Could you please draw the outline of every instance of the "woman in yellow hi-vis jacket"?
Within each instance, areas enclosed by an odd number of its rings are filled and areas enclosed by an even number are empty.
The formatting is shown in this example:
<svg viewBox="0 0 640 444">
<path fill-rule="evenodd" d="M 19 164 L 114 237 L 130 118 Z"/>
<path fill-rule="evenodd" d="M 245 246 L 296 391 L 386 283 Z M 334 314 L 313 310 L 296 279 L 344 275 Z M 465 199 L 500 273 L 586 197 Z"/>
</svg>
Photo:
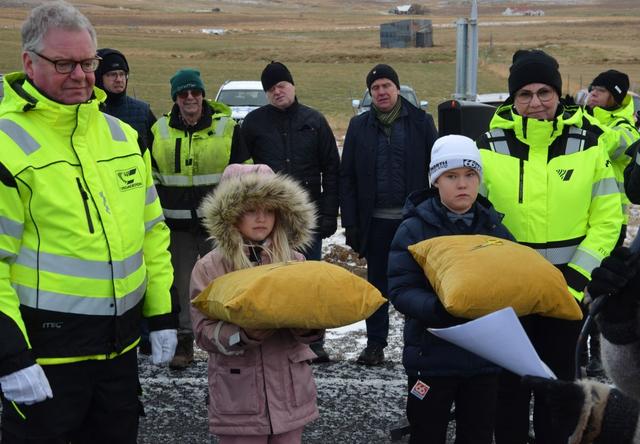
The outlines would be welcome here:
<svg viewBox="0 0 640 444">
<path fill-rule="evenodd" d="M 566 105 L 560 100 L 562 84 L 557 60 L 540 50 L 519 50 L 514 54 L 509 79 L 510 98 L 496 112 L 490 124 L 490 130 L 477 141 L 485 168 L 483 192 L 505 216 L 503 222 L 519 242 L 535 249 L 563 272 L 571 292 L 580 302 L 591 272 L 615 246 L 622 225 L 621 200 L 614 173 L 607 151 L 614 139 L 606 129 L 595 126 L 579 107 Z M 574 350 L 581 322 L 531 316 L 522 319 L 523 325 L 543 361 L 562 379 L 572 379 L 574 366 Z M 495 435 L 497 444 L 526 442 L 529 428 L 529 408 L 530 390 L 521 386 L 518 376 L 505 371 L 502 377 Z M 534 426 L 537 442 L 552 444 L 558 441 L 549 433 L 550 417 L 537 398 L 534 410 Z"/>
</svg>

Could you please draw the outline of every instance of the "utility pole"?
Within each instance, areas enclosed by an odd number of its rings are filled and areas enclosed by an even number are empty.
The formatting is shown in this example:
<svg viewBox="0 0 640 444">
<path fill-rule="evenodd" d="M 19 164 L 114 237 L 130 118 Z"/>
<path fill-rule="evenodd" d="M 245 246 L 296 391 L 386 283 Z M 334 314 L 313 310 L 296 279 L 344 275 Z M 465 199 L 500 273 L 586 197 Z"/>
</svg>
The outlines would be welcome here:
<svg viewBox="0 0 640 444">
<path fill-rule="evenodd" d="M 453 98 L 457 100 L 468 100 L 475 101 L 477 96 L 478 45 L 478 15 L 477 0 L 472 0 L 472 5 L 469 19 L 465 18 L 459 18 L 456 22 L 457 35 L 456 56 L 456 89 Z"/>
</svg>

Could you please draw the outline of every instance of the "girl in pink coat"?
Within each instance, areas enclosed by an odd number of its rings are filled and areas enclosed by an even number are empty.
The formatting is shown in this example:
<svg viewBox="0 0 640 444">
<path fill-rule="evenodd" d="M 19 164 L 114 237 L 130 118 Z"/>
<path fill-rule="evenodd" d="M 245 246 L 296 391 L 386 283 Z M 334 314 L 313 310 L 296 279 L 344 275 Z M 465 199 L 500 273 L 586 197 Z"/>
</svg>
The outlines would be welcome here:
<svg viewBox="0 0 640 444">
<path fill-rule="evenodd" d="M 218 436 L 220 444 L 287 444 L 300 443 L 304 425 L 318 417 L 316 401 L 316 388 L 309 362 L 316 357 L 307 344 L 322 338 L 324 331 L 288 329 L 266 330 L 249 330 L 230 323 L 208 318 L 191 306 L 191 315 L 196 344 L 209 353 L 208 370 L 209 392 L 209 431 Z M 266 165 L 236 165 L 227 166 L 216 190 L 206 198 L 201 205 L 205 226 L 217 245 L 215 249 L 197 261 L 191 275 L 190 294 L 192 300 L 216 278 L 228 272 L 267 263 L 303 259 L 302 255 L 295 251 L 310 244 L 315 223 L 315 210 L 306 192 L 293 180 L 285 176 L 277 175 Z"/>
</svg>

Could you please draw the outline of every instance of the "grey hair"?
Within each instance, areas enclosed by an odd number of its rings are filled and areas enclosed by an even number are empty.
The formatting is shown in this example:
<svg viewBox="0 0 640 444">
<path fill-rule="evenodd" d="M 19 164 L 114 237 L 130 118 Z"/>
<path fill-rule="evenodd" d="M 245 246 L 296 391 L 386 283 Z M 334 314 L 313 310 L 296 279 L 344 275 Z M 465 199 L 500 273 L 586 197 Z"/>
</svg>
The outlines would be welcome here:
<svg viewBox="0 0 640 444">
<path fill-rule="evenodd" d="M 21 27 L 22 47 L 23 51 L 33 51 L 40 52 L 43 48 L 43 38 L 49 30 L 59 28 L 67 30 L 87 30 L 95 47 L 97 48 L 97 38 L 95 29 L 89 20 L 80 11 L 70 4 L 61 0 L 60 1 L 48 2 L 32 9 L 29 15 Z"/>
</svg>

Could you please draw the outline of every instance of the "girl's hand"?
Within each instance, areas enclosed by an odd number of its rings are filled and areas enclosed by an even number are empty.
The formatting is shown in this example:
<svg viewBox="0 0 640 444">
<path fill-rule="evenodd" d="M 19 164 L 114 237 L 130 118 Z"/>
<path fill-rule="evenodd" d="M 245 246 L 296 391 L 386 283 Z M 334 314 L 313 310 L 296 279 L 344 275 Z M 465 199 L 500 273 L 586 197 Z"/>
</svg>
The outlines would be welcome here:
<svg viewBox="0 0 640 444">
<path fill-rule="evenodd" d="M 273 329 L 248 329 L 244 329 L 245 334 L 249 339 L 257 341 L 262 341 L 272 335 L 276 331 Z"/>
</svg>

